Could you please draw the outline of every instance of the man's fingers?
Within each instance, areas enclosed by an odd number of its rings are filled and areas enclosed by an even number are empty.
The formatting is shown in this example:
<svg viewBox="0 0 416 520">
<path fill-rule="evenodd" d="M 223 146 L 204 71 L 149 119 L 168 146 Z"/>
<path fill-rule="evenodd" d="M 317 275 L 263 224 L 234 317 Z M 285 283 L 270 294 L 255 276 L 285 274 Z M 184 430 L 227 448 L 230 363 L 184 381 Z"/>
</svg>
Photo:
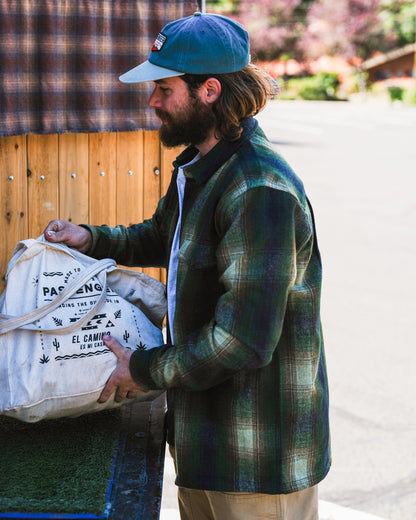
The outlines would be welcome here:
<svg viewBox="0 0 416 520">
<path fill-rule="evenodd" d="M 134 381 L 131 376 L 129 368 L 129 361 L 133 352 L 131 350 L 124 347 L 114 338 L 108 335 L 104 335 L 103 340 L 105 344 L 117 357 L 117 364 L 115 369 L 108 380 L 97 402 L 103 403 L 107 401 L 114 392 L 116 392 L 114 398 L 116 402 L 120 402 L 126 398 L 134 398 L 141 389 Z"/>
<path fill-rule="evenodd" d="M 120 402 L 127 398 L 128 399 L 133 399 L 137 396 L 140 391 L 140 388 L 136 386 L 134 389 L 123 387 L 121 380 L 118 384 L 110 377 L 105 386 L 98 400 L 99 403 L 103 403 L 107 401 L 115 391 L 114 401 Z"/>
<path fill-rule="evenodd" d="M 52 242 L 59 242 L 63 241 L 60 231 L 63 225 L 61 221 L 57 220 L 54 220 L 49 223 L 44 232 L 44 235 L 46 239 Z"/>
<path fill-rule="evenodd" d="M 110 335 L 104 335 L 103 337 L 103 341 L 106 346 L 119 358 L 123 355 L 125 349 L 115 338 Z"/>
<path fill-rule="evenodd" d="M 68 239 L 68 235 L 64 232 L 49 230 L 50 231 L 45 231 L 44 235 L 47 240 L 54 243 L 65 243 Z"/>
<path fill-rule="evenodd" d="M 52 220 L 45 229 L 44 234 L 46 240 L 55 243 L 63 243 L 70 247 L 75 248 L 82 252 L 86 252 L 90 247 L 92 240 L 92 236 L 89 230 L 81 226 L 76 225 L 70 222 L 61 220 Z"/>
<path fill-rule="evenodd" d="M 115 397 L 115 401 L 119 403 L 120 402 L 127 398 L 128 392 L 126 392 L 120 389 L 119 388 L 116 392 Z"/>
<path fill-rule="evenodd" d="M 115 391 L 117 389 L 117 385 L 111 382 L 111 376 L 110 378 L 107 382 L 102 392 L 99 397 L 98 402 L 101 403 L 105 403 L 111 396 Z"/>
<path fill-rule="evenodd" d="M 53 232 L 59 231 L 60 225 L 60 221 L 56 220 L 52 220 L 48 225 L 45 230 L 45 232 L 50 232 L 55 233 Z"/>
</svg>

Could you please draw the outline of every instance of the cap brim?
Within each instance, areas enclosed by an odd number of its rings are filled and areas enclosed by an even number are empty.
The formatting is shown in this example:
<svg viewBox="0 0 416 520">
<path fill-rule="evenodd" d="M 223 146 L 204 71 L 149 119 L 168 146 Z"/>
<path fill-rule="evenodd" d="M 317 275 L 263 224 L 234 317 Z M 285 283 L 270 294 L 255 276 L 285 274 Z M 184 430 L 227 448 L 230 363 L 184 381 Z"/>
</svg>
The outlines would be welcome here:
<svg viewBox="0 0 416 520">
<path fill-rule="evenodd" d="M 128 71 L 119 77 L 119 80 L 124 83 L 137 83 L 149 81 L 153 81 L 165 78 L 183 75 L 185 73 L 180 72 L 170 69 L 158 66 L 146 61 L 140 65 Z"/>
</svg>

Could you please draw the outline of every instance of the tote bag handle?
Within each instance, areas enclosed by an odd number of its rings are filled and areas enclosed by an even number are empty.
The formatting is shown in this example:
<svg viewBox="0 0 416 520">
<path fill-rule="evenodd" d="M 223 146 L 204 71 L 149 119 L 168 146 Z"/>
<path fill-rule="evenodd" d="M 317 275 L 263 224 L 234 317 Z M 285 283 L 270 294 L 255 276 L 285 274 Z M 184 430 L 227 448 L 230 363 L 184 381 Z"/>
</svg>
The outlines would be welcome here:
<svg viewBox="0 0 416 520">
<path fill-rule="evenodd" d="M 0 335 L 16 329 L 34 330 L 46 333 L 54 333 L 65 334 L 73 332 L 77 330 L 91 319 L 105 300 L 107 287 L 106 274 L 107 269 L 116 265 L 115 261 L 111 259 L 104 259 L 96 262 L 84 270 L 51 302 L 39 308 L 28 312 L 20 316 L 11 316 L 0 314 Z M 101 295 L 88 312 L 77 320 L 77 321 L 66 327 L 58 327 L 49 329 L 36 327 L 32 323 L 44 317 L 65 302 L 89 281 L 93 276 L 97 276 L 101 286 Z M 100 273 L 104 275 L 100 277 Z"/>
</svg>

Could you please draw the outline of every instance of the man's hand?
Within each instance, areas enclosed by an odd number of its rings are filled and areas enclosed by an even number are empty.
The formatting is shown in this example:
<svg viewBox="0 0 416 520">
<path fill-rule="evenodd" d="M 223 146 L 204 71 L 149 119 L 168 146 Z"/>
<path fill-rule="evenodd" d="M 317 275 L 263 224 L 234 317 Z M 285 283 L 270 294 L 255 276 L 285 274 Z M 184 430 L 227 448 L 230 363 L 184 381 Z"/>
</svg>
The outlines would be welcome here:
<svg viewBox="0 0 416 520">
<path fill-rule="evenodd" d="M 124 347 L 116 340 L 112 337 L 106 335 L 102 337 L 105 344 L 117 357 L 117 364 L 115 369 L 108 380 L 98 400 L 99 403 L 105 403 L 114 392 L 116 390 L 115 401 L 120 402 L 127 397 L 128 398 L 133 398 L 142 390 L 135 382 L 132 378 L 129 368 L 129 361 L 133 351 Z"/>
<path fill-rule="evenodd" d="M 92 241 L 92 237 L 90 231 L 85 228 L 66 221 L 58 220 L 54 220 L 49 223 L 44 232 L 44 235 L 47 240 L 54 243 L 63 243 L 68 246 L 79 250 L 80 252 L 85 253 L 89 248 Z"/>
</svg>

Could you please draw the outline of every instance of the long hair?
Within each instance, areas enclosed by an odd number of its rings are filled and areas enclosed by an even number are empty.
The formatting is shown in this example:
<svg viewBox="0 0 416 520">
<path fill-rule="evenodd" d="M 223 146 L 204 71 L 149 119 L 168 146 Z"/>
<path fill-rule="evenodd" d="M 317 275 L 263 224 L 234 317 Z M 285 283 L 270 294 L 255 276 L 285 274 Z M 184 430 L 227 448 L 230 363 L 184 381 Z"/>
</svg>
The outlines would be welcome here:
<svg viewBox="0 0 416 520">
<path fill-rule="evenodd" d="M 216 136 L 227 141 L 236 141 L 242 133 L 241 120 L 255 115 L 263 109 L 269 99 L 278 92 L 275 80 L 262 69 L 251 62 L 247 67 L 235 73 L 198 75 L 186 74 L 180 77 L 188 84 L 190 95 L 194 95 L 200 86 L 209 78 L 214 77 L 221 83 L 221 94 L 212 106 L 217 121 Z"/>
</svg>

